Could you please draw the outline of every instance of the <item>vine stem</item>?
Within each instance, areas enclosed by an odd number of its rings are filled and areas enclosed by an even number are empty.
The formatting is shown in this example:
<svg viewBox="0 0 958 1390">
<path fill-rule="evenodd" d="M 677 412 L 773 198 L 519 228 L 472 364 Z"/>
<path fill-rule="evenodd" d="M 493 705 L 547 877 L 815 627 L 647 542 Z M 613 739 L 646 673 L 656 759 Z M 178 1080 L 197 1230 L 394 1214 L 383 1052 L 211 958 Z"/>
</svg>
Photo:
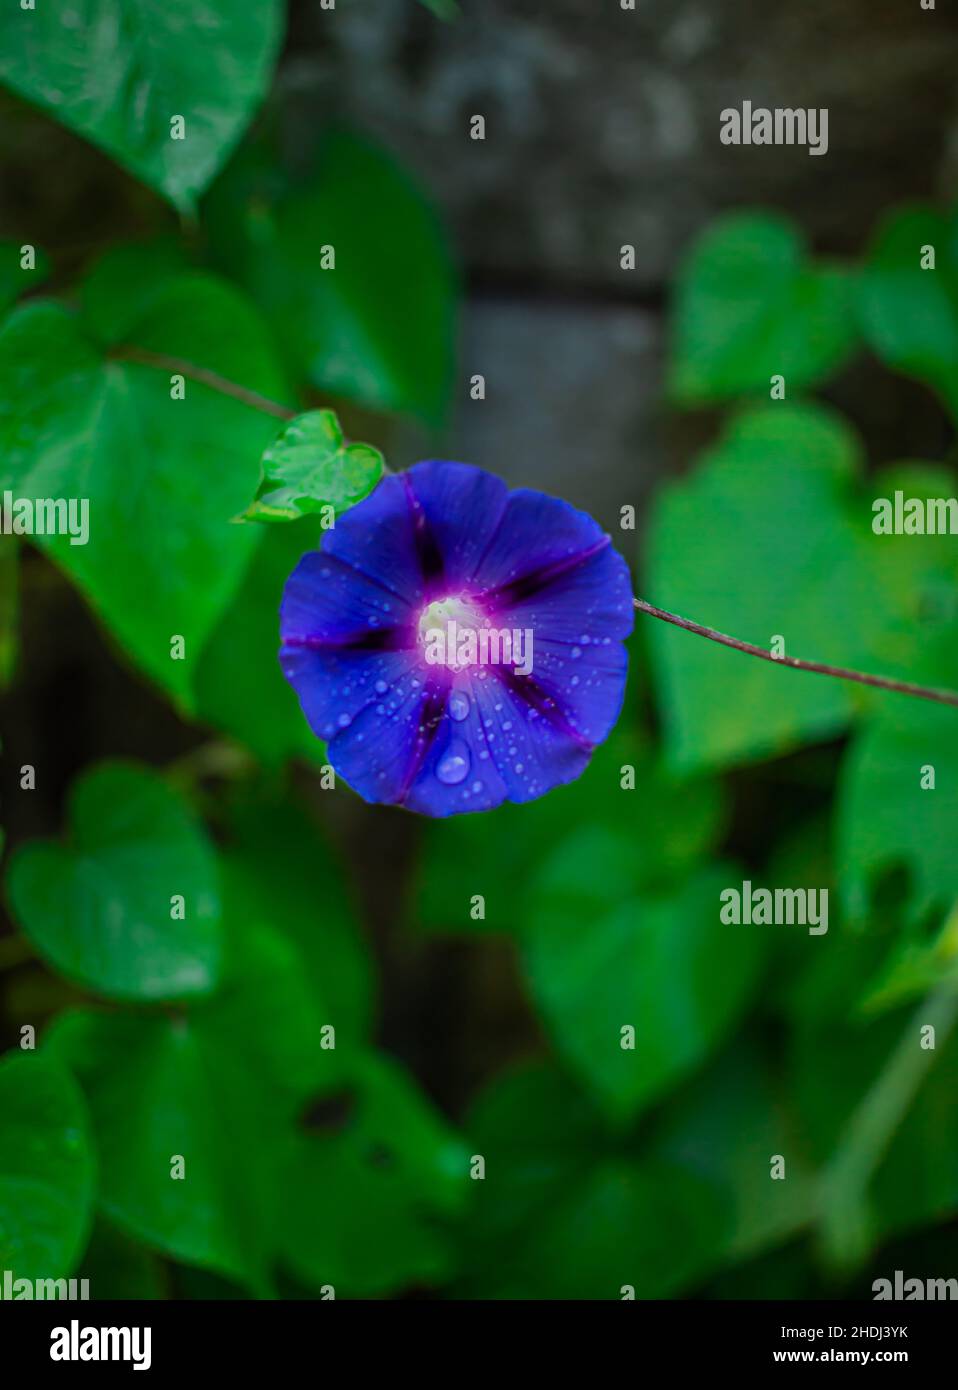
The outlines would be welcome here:
<svg viewBox="0 0 958 1390">
<path fill-rule="evenodd" d="M 823 663 L 812 662 L 785 655 L 775 656 L 767 650 L 653 605 L 642 599 L 634 598 L 636 610 L 722 645 L 781 666 L 824 675 L 939 703 L 958 707 L 958 692 L 933 688 Z M 111 360 L 123 360 L 182 375 L 271 416 L 287 421 L 294 419 L 296 412 L 209 369 L 186 360 L 131 345 L 118 347 L 110 354 Z"/>
<path fill-rule="evenodd" d="M 262 412 L 286 421 L 294 419 L 296 412 L 260 394 L 242 386 L 206 368 L 186 360 L 134 346 L 121 346 L 109 353 L 111 360 L 127 361 L 182 375 Z"/>
<path fill-rule="evenodd" d="M 827 664 L 808 661 L 786 655 L 775 656 L 769 651 L 655 606 L 636 597 L 633 602 L 637 610 L 717 643 L 778 665 L 849 681 L 948 705 L 958 707 L 958 692 L 934 688 Z"/>
</svg>

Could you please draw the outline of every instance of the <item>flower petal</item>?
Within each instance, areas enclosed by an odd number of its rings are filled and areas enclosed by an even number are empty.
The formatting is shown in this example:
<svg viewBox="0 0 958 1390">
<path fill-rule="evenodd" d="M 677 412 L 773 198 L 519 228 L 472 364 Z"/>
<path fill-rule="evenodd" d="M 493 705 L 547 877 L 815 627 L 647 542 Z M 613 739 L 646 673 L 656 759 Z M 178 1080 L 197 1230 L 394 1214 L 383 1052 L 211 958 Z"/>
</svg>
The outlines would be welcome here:
<svg viewBox="0 0 958 1390">
<path fill-rule="evenodd" d="M 394 592 L 325 550 L 309 552 L 300 560 L 286 584 L 280 610 L 281 639 L 286 644 L 339 647 L 367 645 L 386 629 L 400 627 L 406 632 L 406 645 L 414 645 L 415 608 Z"/>
<path fill-rule="evenodd" d="M 494 602 L 507 606 L 535 592 L 545 583 L 579 564 L 593 552 L 610 546 L 609 538 L 595 520 L 564 501 L 529 489 L 520 489 L 510 494 L 508 504 L 489 546 L 473 576 L 473 587 Z"/>
<path fill-rule="evenodd" d="M 424 597 L 419 548 L 407 488 L 402 475 L 390 475 L 383 478 L 369 496 L 336 520 L 335 526 L 323 535 L 322 554 L 336 558 L 411 605 L 421 604 Z"/>
<path fill-rule="evenodd" d="M 413 465 L 404 476 L 408 481 L 413 506 L 420 512 L 442 571 L 436 577 L 436 586 L 454 592 L 469 582 L 493 539 L 507 508 L 509 497 L 508 486 L 500 479 L 473 466 L 452 462 L 429 461 Z"/>
</svg>

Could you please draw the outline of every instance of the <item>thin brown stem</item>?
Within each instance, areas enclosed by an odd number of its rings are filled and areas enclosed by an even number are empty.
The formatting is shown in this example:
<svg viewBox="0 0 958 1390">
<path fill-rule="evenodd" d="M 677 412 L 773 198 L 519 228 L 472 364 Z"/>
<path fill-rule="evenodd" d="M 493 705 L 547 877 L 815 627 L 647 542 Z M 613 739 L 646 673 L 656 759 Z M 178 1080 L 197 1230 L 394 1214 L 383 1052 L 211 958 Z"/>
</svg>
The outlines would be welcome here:
<svg viewBox="0 0 958 1390">
<path fill-rule="evenodd" d="M 260 411 L 286 421 L 295 419 L 295 411 L 223 377 L 217 373 L 186 360 L 133 346 L 120 346 L 110 353 L 110 359 L 128 361 L 182 375 Z"/>
<path fill-rule="evenodd" d="M 917 684 L 869 674 L 823 663 L 811 662 L 788 656 L 775 656 L 764 648 L 743 641 L 635 598 L 634 603 L 637 610 L 720 644 L 781 666 L 829 676 L 940 703 L 958 707 L 958 692 L 921 686 Z"/>
</svg>

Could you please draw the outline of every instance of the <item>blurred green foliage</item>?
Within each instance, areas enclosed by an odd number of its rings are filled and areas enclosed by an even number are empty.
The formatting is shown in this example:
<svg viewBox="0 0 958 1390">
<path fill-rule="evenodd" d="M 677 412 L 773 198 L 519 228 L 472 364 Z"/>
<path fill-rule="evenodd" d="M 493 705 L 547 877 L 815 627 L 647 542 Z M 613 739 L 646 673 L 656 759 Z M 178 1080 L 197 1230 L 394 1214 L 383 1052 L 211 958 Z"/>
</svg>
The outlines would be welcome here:
<svg viewBox="0 0 958 1390">
<path fill-rule="evenodd" d="M 231 150 L 269 84 L 281 7 L 208 4 L 215 25 L 203 54 L 181 38 L 188 5 L 166 4 L 146 50 L 131 40 L 143 8 L 133 0 L 96 1 L 134 26 L 114 49 L 107 24 L 85 48 L 56 9 L 0 20 L 0 75 L 20 94 L 104 149 L 190 217 L 175 228 L 158 203 L 151 239 L 106 248 L 69 276 L 44 250 L 24 269 L 16 239 L 0 249 L 0 491 L 91 499 L 90 545 L 55 536 L 34 540 L 84 597 L 122 658 L 176 708 L 191 750 L 165 767 L 112 761 L 82 768 L 56 838 L 20 834 L 3 870 L 13 932 L 0 938 L 0 1010 L 11 1050 L 0 1062 L 0 1267 L 25 1278 L 88 1274 L 95 1296 L 389 1296 L 420 1288 L 451 1297 L 731 1296 L 845 1291 L 890 1239 L 954 1222 L 958 1203 L 955 1066 L 958 726 L 953 712 L 778 669 L 657 624 L 634 639 L 630 699 L 618 727 L 579 781 L 534 804 L 415 827 L 390 882 L 390 943 L 373 938 L 364 908 L 395 822 L 362 813 L 347 788 L 333 786 L 276 663 L 278 596 L 296 559 L 319 540 L 316 511 L 356 502 L 379 478 L 379 451 L 345 443 L 331 406 L 361 409 L 382 440 L 394 411 L 440 427 L 455 376 L 456 269 L 429 203 L 387 155 L 348 131 L 328 130 L 294 169 L 280 155 L 271 110 L 231 160 Z M 853 423 L 800 391 L 824 385 L 865 346 L 958 411 L 958 299 L 954 216 L 912 207 L 891 214 L 858 264 L 819 263 L 779 215 L 734 215 L 709 228 L 685 261 L 675 293 L 671 394 L 681 406 L 728 403 L 733 411 L 689 474 L 661 490 L 644 544 L 645 593 L 656 602 L 765 646 L 780 633 L 788 653 L 958 686 L 958 612 L 954 542 L 872 535 L 871 496 L 955 494 L 948 462 L 910 460 L 871 474 Z M 418 956 L 443 941 L 513 970 L 522 1023 L 500 1048 L 508 1066 L 469 1065 L 468 1105 L 448 1114 L 391 1046 L 398 1003 L 379 987 L 384 955 Z M 719 924 L 718 890 L 741 879 L 835 889 L 829 934 Z M 4 681 L 17 671 L 17 549 L 0 539 L 0 664 Z M 168 132 L 169 89 L 193 95 L 182 147 Z M 233 524 L 250 506 L 297 519 L 262 527 Z M 938 1047 L 919 1052 L 916 1033 L 934 1020 Z M 489 1038 L 499 1016 L 487 1000 L 478 1027 Z M 936 766 L 936 791 L 920 790 L 922 765 Z M 786 1181 L 769 1180 L 772 1156 L 785 1157 Z M 937 270 L 919 269 L 926 245 L 937 247 Z M 43 761 L 12 741 L 16 764 Z M 36 293 L 52 268 L 56 297 Z M 788 399 L 768 400 L 779 373 Z"/>
</svg>

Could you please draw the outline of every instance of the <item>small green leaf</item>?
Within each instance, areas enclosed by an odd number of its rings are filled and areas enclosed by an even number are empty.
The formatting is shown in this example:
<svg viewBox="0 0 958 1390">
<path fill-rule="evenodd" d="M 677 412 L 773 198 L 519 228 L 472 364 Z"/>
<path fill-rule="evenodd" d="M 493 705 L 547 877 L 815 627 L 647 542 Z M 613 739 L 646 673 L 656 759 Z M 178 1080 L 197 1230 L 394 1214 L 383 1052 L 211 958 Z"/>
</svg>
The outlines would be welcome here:
<svg viewBox="0 0 958 1390">
<path fill-rule="evenodd" d="M 559 842 L 532 889 L 529 925 L 523 936 L 523 952 L 533 993 L 561 1051 L 615 1120 L 634 1115 L 699 1064 L 723 1039 L 747 1002 L 767 946 L 762 928 L 722 924 L 720 891 L 741 876 L 729 866 L 714 866 L 689 878 L 681 887 L 662 895 L 643 891 L 634 869 L 634 844 L 627 834 L 583 826 Z M 632 1048 L 623 1045 L 625 1027 L 634 1029 Z"/>
<path fill-rule="evenodd" d="M 254 500 L 239 519 L 273 522 L 293 520 L 332 508 L 335 516 L 340 515 L 368 495 L 382 476 L 384 462 L 381 453 L 371 446 L 361 443 L 346 444 L 338 419 L 331 409 L 309 411 L 293 419 L 264 453 L 262 458 L 263 478 Z"/>
<path fill-rule="evenodd" d="M 683 403 L 698 404 L 751 392 L 769 393 L 772 376 L 783 375 L 788 393 L 816 384 L 833 374 L 849 356 L 855 340 L 850 280 L 846 272 L 834 266 L 810 264 L 800 235 L 788 221 L 775 214 L 732 214 L 712 224 L 691 252 L 680 273 L 675 304 L 671 391 Z"/>
<path fill-rule="evenodd" d="M 936 391 L 958 417 L 958 209 L 947 216 L 918 204 L 895 211 L 883 220 L 867 253 L 860 279 L 860 316 L 865 337 L 876 354 L 893 369 L 921 380 Z M 935 263 L 922 266 L 931 251 Z"/>
<path fill-rule="evenodd" d="M 13 1051 L 0 1060 L 0 1271 L 10 1271 L 14 1278 L 51 1279 L 64 1277 L 74 1269 L 86 1240 L 92 1213 L 95 1168 L 88 1118 L 83 1098 L 71 1077 L 47 1056 Z"/>
<path fill-rule="evenodd" d="M 202 830 L 180 799 L 152 771 L 118 762 L 95 766 L 72 789 L 70 809 L 71 839 L 65 846 L 49 842 L 26 844 L 12 858 L 8 872 L 8 891 L 14 915 L 37 951 L 67 978 L 108 997 L 131 1000 L 175 999 L 210 992 L 219 976 L 221 948 L 220 905 L 215 859 Z"/>
<path fill-rule="evenodd" d="M 100 147 L 141 180 L 161 192 L 180 208 L 188 211 L 232 148 L 268 88 L 283 29 L 281 0 L 259 0 L 255 5 L 237 5 L 229 0 L 165 0 L 161 6 L 141 4 L 141 0 L 88 0 L 73 6 L 41 3 L 27 10 L 9 4 L 0 11 L 0 81 Z"/>
</svg>

